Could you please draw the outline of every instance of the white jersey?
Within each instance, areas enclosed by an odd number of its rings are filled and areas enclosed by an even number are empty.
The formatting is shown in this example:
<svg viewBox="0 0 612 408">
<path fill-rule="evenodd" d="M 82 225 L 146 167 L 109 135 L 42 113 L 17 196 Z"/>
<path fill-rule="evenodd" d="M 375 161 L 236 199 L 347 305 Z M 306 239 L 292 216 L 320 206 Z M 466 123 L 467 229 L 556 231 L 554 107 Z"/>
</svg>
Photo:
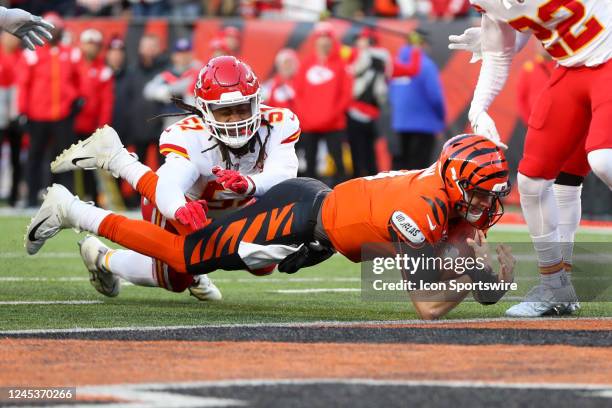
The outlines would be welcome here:
<svg viewBox="0 0 612 408">
<path fill-rule="evenodd" d="M 194 115 L 185 118 L 168 127 L 161 135 L 159 147 L 161 152 L 166 158 L 164 165 L 158 170 L 159 179 L 156 195 L 157 206 L 162 214 L 168 218 L 173 218 L 175 210 L 186 203 L 183 195 L 193 200 L 204 199 L 208 202 L 209 211 L 208 215 L 213 218 L 242 207 L 251 200 L 253 196 L 260 196 L 280 182 L 297 176 L 298 162 L 294 146 L 300 135 L 299 121 L 294 113 L 287 109 L 262 106 L 262 124 L 258 132 L 261 143 L 265 145 L 265 159 L 262 166 L 258 166 L 257 161 L 261 148 L 258 142 L 254 144 L 254 151 L 239 157 L 229 153 L 232 165 L 230 169 L 238 171 L 249 180 L 251 187 L 243 196 L 226 189 L 216 181 L 216 176 L 211 172 L 214 166 L 226 167 L 217 139 L 211 136 L 200 117 Z"/>
<path fill-rule="evenodd" d="M 470 0 L 471 4 L 478 10 L 494 21 L 506 23 L 521 32 L 532 33 L 538 38 L 549 53 L 559 64 L 567 67 L 588 66 L 597 66 L 612 58 L 612 0 L 526 0 L 522 3 L 516 0 Z"/>
</svg>

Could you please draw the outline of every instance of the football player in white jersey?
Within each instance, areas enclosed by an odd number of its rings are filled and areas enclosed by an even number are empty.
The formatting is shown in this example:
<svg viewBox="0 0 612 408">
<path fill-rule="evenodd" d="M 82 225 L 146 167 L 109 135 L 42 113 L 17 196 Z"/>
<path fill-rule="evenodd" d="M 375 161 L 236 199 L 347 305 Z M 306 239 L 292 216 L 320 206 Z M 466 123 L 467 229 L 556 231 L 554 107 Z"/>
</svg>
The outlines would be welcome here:
<svg viewBox="0 0 612 408">
<path fill-rule="evenodd" d="M 473 6 L 482 13 L 481 29 L 470 28 L 460 36 L 451 36 L 449 48 L 473 51 L 476 58 L 482 57 L 483 62 L 469 113 L 469 119 L 474 131 L 502 144 L 493 120 L 487 113 L 489 107 L 506 82 L 513 57 L 532 34 L 537 37 L 548 52 L 558 63 L 547 87 L 540 97 L 530 117 L 523 156 L 519 166 L 518 182 L 522 208 L 537 255 L 542 282 L 531 290 L 523 302 L 508 309 L 506 315 L 517 317 L 535 317 L 550 313 L 570 313 L 578 307 L 577 298 L 569 277 L 574 238 L 581 216 L 580 197 L 582 181 L 590 169 L 612 189 L 612 97 L 610 91 L 612 79 L 612 2 L 597 0 L 470 0 Z"/>
<path fill-rule="evenodd" d="M 191 114 L 167 128 L 160 137 L 159 150 L 165 157 L 165 163 L 158 169 L 154 203 L 143 203 L 143 218 L 175 233 L 185 234 L 204 227 L 210 220 L 246 206 L 277 183 L 297 176 L 298 162 L 294 147 L 300 135 L 299 120 L 290 110 L 260 105 L 260 85 L 251 68 L 233 56 L 222 56 L 211 59 L 199 73 L 194 92 L 196 106 L 178 104 Z M 81 254 L 91 276 L 91 282 L 98 291 L 108 296 L 116 296 L 119 291 L 119 277 L 140 286 L 161 287 L 178 293 L 187 289 L 200 300 L 218 300 L 222 295 L 206 275 L 196 276 L 177 272 L 162 262 L 130 250 L 112 250 L 92 235 L 80 242 Z M 95 167 L 95 159 L 88 157 L 86 143 L 81 142 L 68 149 L 52 165 L 52 171 L 59 172 L 77 168 Z M 62 156 L 79 156 L 79 161 L 69 160 L 70 167 L 60 166 Z M 249 271 L 257 276 L 271 273 L 275 267 Z M 115 174 L 128 180 L 136 189 L 138 183 L 131 174 Z"/>
</svg>

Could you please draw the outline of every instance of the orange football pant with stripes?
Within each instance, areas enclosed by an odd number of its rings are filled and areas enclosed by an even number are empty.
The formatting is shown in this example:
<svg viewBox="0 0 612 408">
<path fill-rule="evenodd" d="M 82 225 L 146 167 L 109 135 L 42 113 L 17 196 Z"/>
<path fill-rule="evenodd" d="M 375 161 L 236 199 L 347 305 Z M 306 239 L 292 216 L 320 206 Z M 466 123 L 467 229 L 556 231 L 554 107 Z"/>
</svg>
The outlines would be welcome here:
<svg viewBox="0 0 612 408">
<path fill-rule="evenodd" d="M 205 228 L 183 236 L 167 231 L 160 227 L 145 221 L 127 219 L 123 216 L 113 214 L 105 217 L 98 230 L 98 234 L 127 248 L 162 261 L 178 272 L 187 272 L 193 274 L 205 274 L 218 269 L 231 270 L 240 270 L 249 268 L 238 252 L 241 243 L 251 243 L 264 246 L 288 246 L 312 242 L 318 213 L 324 199 L 330 189 L 323 183 L 313 179 L 297 178 L 284 181 L 273 187 L 254 204 L 215 220 Z M 158 177 L 154 172 L 149 172 L 140 179 L 137 186 L 137 191 L 155 205 L 155 193 Z"/>
</svg>

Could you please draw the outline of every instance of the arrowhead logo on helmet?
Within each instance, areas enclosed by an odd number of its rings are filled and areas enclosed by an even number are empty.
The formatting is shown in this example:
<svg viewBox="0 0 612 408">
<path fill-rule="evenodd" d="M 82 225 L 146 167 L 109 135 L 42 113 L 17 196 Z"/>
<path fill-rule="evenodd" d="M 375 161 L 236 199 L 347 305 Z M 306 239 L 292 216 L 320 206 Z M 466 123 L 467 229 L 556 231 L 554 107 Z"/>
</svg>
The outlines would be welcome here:
<svg viewBox="0 0 612 408">
<path fill-rule="evenodd" d="M 202 114 L 204 124 L 211 135 L 230 148 L 238 148 L 243 146 L 258 132 L 261 122 L 261 114 L 260 107 L 261 103 L 260 86 L 257 78 L 249 66 L 235 57 L 231 56 L 222 56 L 211 59 L 199 73 L 194 92 L 196 105 Z M 242 105 L 250 104 L 250 116 L 237 121 L 220 121 L 215 116 L 214 111 L 221 108 Z"/>
</svg>

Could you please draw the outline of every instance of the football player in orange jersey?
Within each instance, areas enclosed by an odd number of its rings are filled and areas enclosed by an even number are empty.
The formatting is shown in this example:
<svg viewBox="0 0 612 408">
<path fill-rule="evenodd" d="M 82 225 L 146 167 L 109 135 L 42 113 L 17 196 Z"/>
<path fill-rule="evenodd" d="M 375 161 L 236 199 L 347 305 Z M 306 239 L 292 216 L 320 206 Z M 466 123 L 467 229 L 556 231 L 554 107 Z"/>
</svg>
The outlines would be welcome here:
<svg viewBox="0 0 612 408">
<path fill-rule="evenodd" d="M 166 263 L 177 271 L 193 274 L 205 274 L 220 269 L 227 270 L 254 269 L 277 263 L 279 271 L 290 273 L 323 261 L 337 251 L 354 262 L 363 261 L 362 246 L 368 243 L 400 243 L 414 248 L 435 246 L 446 238 L 450 219 L 463 219 L 479 230 L 486 230 L 496 223 L 504 213 L 501 198 L 509 193 L 508 168 L 503 152 L 486 137 L 472 135 L 460 135 L 446 142 L 438 162 L 424 170 L 383 173 L 376 176 L 350 180 L 331 190 L 322 182 L 306 178 L 291 179 L 277 184 L 252 205 L 213 221 L 204 228 L 185 236 L 173 234 L 147 222 L 131 220 L 84 203 L 60 185 L 52 185 L 39 211 L 33 218 L 26 235 L 26 248 L 29 254 L 35 254 L 47 240 L 64 228 L 78 228 L 107 238 L 128 248 Z M 125 150 L 113 129 L 107 127 L 97 132 L 106 145 L 97 152 L 87 151 L 95 156 L 99 167 L 121 176 L 141 170 L 136 190 L 154 203 L 158 176 Z M 514 263 L 509 247 L 499 246 L 497 250 L 500 267 L 500 274 L 493 273 L 491 266 L 467 271 L 459 280 L 491 283 L 511 280 Z M 426 305 L 414 303 L 421 316 L 429 318 L 443 314 L 464 298 L 465 293 L 438 306 L 437 313 L 424 312 Z M 485 249 L 484 235 L 480 233 L 477 239 L 470 242 L 479 256 Z M 488 302 L 495 302 L 506 292 L 488 293 Z"/>
</svg>

